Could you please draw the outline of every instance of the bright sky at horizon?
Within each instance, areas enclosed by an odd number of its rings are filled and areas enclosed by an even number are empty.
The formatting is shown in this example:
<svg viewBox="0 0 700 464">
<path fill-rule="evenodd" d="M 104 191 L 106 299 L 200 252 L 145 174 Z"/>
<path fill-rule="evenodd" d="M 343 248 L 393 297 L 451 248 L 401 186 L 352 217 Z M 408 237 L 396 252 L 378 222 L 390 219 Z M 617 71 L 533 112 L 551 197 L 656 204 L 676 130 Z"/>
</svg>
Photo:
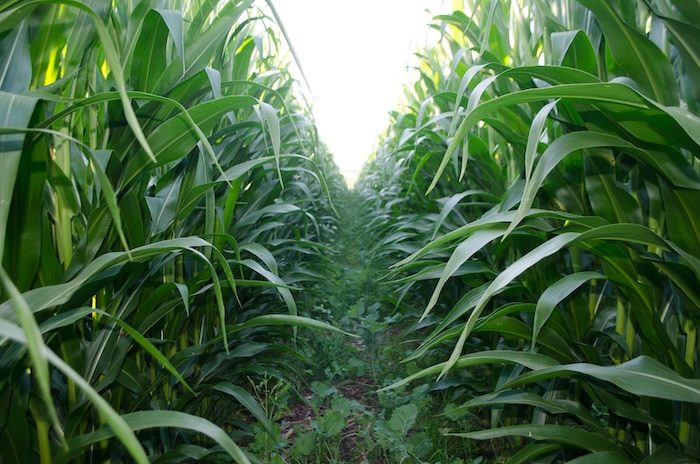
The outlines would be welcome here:
<svg viewBox="0 0 700 464">
<path fill-rule="evenodd" d="M 375 150 L 377 138 L 387 127 L 389 120 L 388 113 L 400 103 L 403 85 L 409 81 L 410 72 L 407 66 L 413 62 L 413 54 L 427 39 L 432 16 L 438 13 L 443 0 L 356 0 L 350 3 L 326 0 L 281 0 L 274 3 L 280 15 L 306 75 L 313 96 L 311 103 L 321 139 L 327 144 L 348 184 L 353 184 L 366 159 Z"/>
</svg>

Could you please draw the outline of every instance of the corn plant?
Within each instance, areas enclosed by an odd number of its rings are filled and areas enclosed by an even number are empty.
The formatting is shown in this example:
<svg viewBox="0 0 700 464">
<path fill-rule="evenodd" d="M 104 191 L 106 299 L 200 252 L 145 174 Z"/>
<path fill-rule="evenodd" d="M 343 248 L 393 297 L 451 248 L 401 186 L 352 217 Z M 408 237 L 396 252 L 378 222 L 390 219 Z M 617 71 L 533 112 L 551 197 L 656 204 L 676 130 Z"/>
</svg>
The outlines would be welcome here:
<svg viewBox="0 0 700 464">
<path fill-rule="evenodd" d="M 287 377 L 290 373 L 285 362 L 297 327 L 332 327 L 298 315 L 293 292 L 312 278 L 323 238 L 334 228 L 335 215 L 330 192 L 343 184 L 332 160 L 318 140 L 307 108 L 294 95 L 294 81 L 287 70 L 286 45 L 269 7 L 246 0 L 199 2 L 183 0 L 128 1 L 86 0 L 0 1 L 0 372 L 0 462 L 180 461 L 184 459 L 250 462 L 238 444 L 251 438 L 257 427 L 272 433 L 271 423 L 246 387 L 254 376 Z"/>
<path fill-rule="evenodd" d="M 509 463 L 539 462 L 614 463 L 694 462 L 700 455 L 700 392 L 697 327 L 700 304 L 700 224 L 696 206 L 700 198 L 700 133 L 698 72 L 700 7 L 694 2 L 670 0 L 627 1 L 563 0 L 464 1 L 450 14 L 437 17 L 433 26 L 442 36 L 437 46 L 421 52 L 416 82 L 406 88 L 407 108 L 396 111 L 375 158 L 366 166 L 358 184 L 370 218 L 368 229 L 376 238 L 375 259 L 394 263 L 386 283 L 395 287 L 399 310 L 414 314 L 416 323 L 409 329 L 410 339 L 421 340 L 408 360 L 424 362 L 425 369 L 387 388 L 396 388 L 420 379 L 454 387 L 460 401 L 453 415 L 479 411 L 491 427 L 481 430 L 453 430 L 450 435 L 477 440 L 502 439 Z M 474 366 L 488 366 L 488 391 L 480 391 L 469 369 Z"/>
</svg>

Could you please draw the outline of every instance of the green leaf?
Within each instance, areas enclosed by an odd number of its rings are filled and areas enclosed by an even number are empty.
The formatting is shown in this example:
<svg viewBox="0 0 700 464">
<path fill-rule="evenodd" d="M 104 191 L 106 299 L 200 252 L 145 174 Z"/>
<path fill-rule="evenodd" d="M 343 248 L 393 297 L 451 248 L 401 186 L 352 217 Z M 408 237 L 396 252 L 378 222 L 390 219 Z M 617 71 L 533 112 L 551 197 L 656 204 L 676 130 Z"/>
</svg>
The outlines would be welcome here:
<svg viewBox="0 0 700 464">
<path fill-rule="evenodd" d="M 160 76 L 159 71 L 165 68 L 166 64 L 166 54 L 162 52 L 166 47 L 169 35 L 167 27 L 162 18 L 155 10 L 151 10 L 145 17 L 141 31 L 132 56 L 132 60 L 130 82 L 134 89 L 149 92 L 153 90 Z"/>
<path fill-rule="evenodd" d="M 692 464 L 696 462 L 694 457 L 687 456 L 680 452 L 671 448 L 669 445 L 665 444 L 659 447 L 649 456 L 642 461 L 642 464 L 663 464 L 667 463 L 682 464 Z"/>
<path fill-rule="evenodd" d="M 478 230 L 457 246 L 444 268 L 439 280 L 426 308 L 421 316 L 420 322 L 426 317 L 437 302 L 441 291 L 448 279 L 466 262 L 486 245 L 497 238 L 501 237 L 506 231 L 502 228 Z"/>
<path fill-rule="evenodd" d="M 615 179 L 615 165 L 612 152 L 607 156 L 607 150 L 600 150 L 601 156 L 590 156 L 585 160 L 586 174 L 585 183 L 591 207 L 595 213 L 611 222 L 622 222 L 641 223 L 641 209 L 637 200 Z"/>
<path fill-rule="evenodd" d="M 200 139 L 199 135 L 192 130 L 187 116 L 180 114 L 169 119 L 158 126 L 148 135 L 148 140 L 152 147 L 156 164 L 161 165 L 180 159 L 191 151 Z M 231 111 L 241 108 L 248 108 L 253 106 L 256 102 L 254 98 L 246 96 L 227 96 L 218 99 L 202 103 L 188 109 L 189 116 L 201 130 L 204 133 L 211 132 L 222 116 Z M 149 166 L 146 156 L 142 154 L 129 159 L 120 185 L 127 185 L 140 173 Z"/>
<path fill-rule="evenodd" d="M 280 166 L 280 148 L 281 144 L 280 137 L 280 124 L 276 109 L 270 105 L 262 101 L 258 103 L 257 109 L 260 119 L 264 121 L 269 131 L 269 134 L 272 145 L 277 167 L 280 184 L 284 187 Z"/>
<path fill-rule="evenodd" d="M 268 156 L 239 163 L 227 169 L 222 176 L 217 179 L 216 182 L 223 182 L 225 179 L 231 181 L 231 182 L 240 178 L 247 174 L 254 168 L 269 162 L 275 159 L 274 156 Z"/>
<path fill-rule="evenodd" d="M 51 383 L 48 362 L 42 354 L 46 349 L 40 330 L 29 306 L 7 275 L 4 269 L 0 266 L 0 281 L 15 309 L 17 317 L 24 332 L 24 343 L 27 347 L 39 388 L 41 396 L 48 411 L 49 416 L 62 442 L 65 443 L 63 428 L 59 420 L 51 392 Z"/>
<path fill-rule="evenodd" d="M 552 60 L 554 64 L 579 69 L 596 76 L 598 69 L 596 55 L 592 45 L 587 35 L 583 31 L 577 30 L 572 31 L 555 32 L 550 35 L 550 39 L 552 50 Z"/>
<path fill-rule="evenodd" d="M 533 325 L 532 348 L 534 350 L 536 343 L 538 334 L 551 315 L 556 306 L 582 285 L 590 280 L 597 279 L 606 279 L 605 275 L 595 272 L 579 272 L 564 277 L 548 287 L 539 298 L 536 306 Z"/>
<path fill-rule="evenodd" d="M 32 74 L 32 66 L 29 46 L 27 21 L 21 21 L 19 25 L 3 38 L 0 42 L 0 91 L 16 94 L 22 94 L 28 90 L 31 82 Z"/>
<path fill-rule="evenodd" d="M 265 326 L 287 326 L 311 328 L 315 328 L 334 331 L 351 336 L 355 336 L 329 324 L 318 320 L 300 316 L 279 314 L 269 314 L 255 317 L 234 326 L 230 326 L 226 329 L 231 333 L 237 332 L 251 328 Z"/>
<path fill-rule="evenodd" d="M 431 239 L 434 240 L 447 217 L 464 198 L 474 195 L 480 195 L 492 198 L 497 201 L 497 199 L 494 195 L 482 190 L 468 190 L 454 195 L 448 198 L 447 199 L 441 209 L 438 219 L 436 220 Z"/>
<path fill-rule="evenodd" d="M 274 435 L 273 426 L 262 407 L 256 399 L 242 387 L 227 382 L 223 382 L 212 386 L 212 390 L 218 391 L 232 397 L 247 409 L 260 423 L 272 438 Z"/>
<path fill-rule="evenodd" d="M 452 156 L 471 128 L 486 117 L 505 107 L 520 104 L 541 101 L 554 98 L 583 101 L 596 105 L 614 104 L 642 110 L 653 108 L 663 111 L 677 123 L 696 144 L 700 144 L 700 119 L 685 110 L 676 107 L 664 106 L 647 99 L 629 87 L 621 84 L 611 83 L 582 83 L 580 84 L 564 84 L 548 87 L 527 89 L 510 93 L 485 102 L 472 108 L 460 125 L 446 151 L 426 193 L 433 190 Z"/>
<path fill-rule="evenodd" d="M 418 409 L 416 405 L 411 403 L 399 407 L 394 410 L 387 424 L 388 424 L 389 428 L 395 432 L 401 437 L 405 437 L 412 428 L 415 423 L 418 413 Z"/>
<path fill-rule="evenodd" d="M 316 432 L 314 431 L 308 431 L 301 434 L 295 439 L 291 449 L 291 456 L 309 456 L 314 450 L 315 446 Z"/>
<path fill-rule="evenodd" d="M 105 422 L 109 425 L 110 436 L 117 436 L 137 463 L 144 464 L 150 462 L 134 433 L 123 417 L 119 415 L 99 393 L 93 389 L 88 382 L 46 346 L 42 345 L 42 355 L 72 381 L 83 391 L 96 408 Z M 21 344 L 26 345 L 27 341 L 20 328 L 8 321 L 0 318 L 0 335 Z"/>
<path fill-rule="evenodd" d="M 178 411 L 153 410 L 149 411 L 137 411 L 120 416 L 132 431 L 138 431 L 146 429 L 167 427 L 172 428 L 185 429 L 208 436 L 224 449 L 235 462 L 241 464 L 250 464 L 249 460 L 245 454 L 235 443 L 224 430 L 206 419 Z M 69 441 L 70 452 L 59 457 L 58 462 L 66 462 L 76 451 L 81 450 L 91 445 L 110 438 L 115 435 L 111 428 L 104 426 L 93 432 L 79 436 Z"/>
<path fill-rule="evenodd" d="M 66 302 L 93 277 L 103 270 L 122 264 L 130 259 L 126 252 L 112 252 L 104 254 L 87 264 L 75 278 L 63 284 L 52 285 L 36 288 L 23 293 L 23 297 L 27 302 L 32 311 L 36 314 Z M 153 243 L 131 250 L 131 260 L 139 262 L 161 254 L 176 251 L 192 251 L 196 247 L 211 247 L 209 243 L 197 237 L 187 237 Z M 0 317 L 7 319 L 14 320 L 9 303 L 0 304 Z"/>
<path fill-rule="evenodd" d="M 185 58 L 184 63 L 179 59 L 172 60 L 166 69 L 162 71 L 155 89 L 155 93 L 165 94 L 173 88 L 181 80 L 189 78 L 203 70 L 210 62 L 217 51 L 223 44 L 236 21 L 248 8 L 253 0 L 244 0 L 236 3 L 231 2 L 226 4 L 217 13 L 201 34 L 197 34 L 192 40 L 188 40 L 185 50 Z M 201 8 L 206 11 L 206 16 L 215 8 Z"/>
<path fill-rule="evenodd" d="M 515 212 L 511 211 L 501 212 L 493 212 L 493 210 L 475 220 L 469 223 L 443 235 L 432 241 L 420 249 L 392 266 L 393 269 L 400 269 L 420 257 L 431 251 L 435 250 L 448 243 L 467 236 L 476 231 L 498 224 L 511 222 L 515 216 Z M 608 224 L 608 222 L 598 217 L 588 217 L 575 214 L 565 213 L 555 211 L 537 210 L 534 209 L 527 212 L 526 216 L 530 218 L 547 218 L 573 222 L 581 225 L 587 228 Z"/>
<path fill-rule="evenodd" d="M 25 136 L 19 133 L 0 135 L 0 263 L 2 263 L 5 247 L 8 217 L 20 162 L 20 158 Z M 37 101 L 36 99 L 0 91 L 0 107 L 5 108 L 0 115 L 0 128 L 24 128 L 28 126 Z"/>
<path fill-rule="evenodd" d="M 556 107 L 558 100 L 555 100 L 542 107 L 542 109 L 536 114 L 530 127 L 525 155 L 525 174 L 526 182 L 530 179 L 535 162 L 540 139 L 550 112 Z"/>
<path fill-rule="evenodd" d="M 683 158 L 670 156 L 671 152 L 660 152 L 656 154 L 652 154 L 640 149 L 618 137 L 607 134 L 587 131 L 566 134 L 555 140 L 542 155 L 531 177 L 526 183 L 522 199 L 515 218 L 509 227 L 506 235 L 512 231 L 521 221 L 533 203 L 537 192 L 550 172 L 567 156 L 573 152 L 583 149 L 610 147 L 622 148 L 631 155 L 646 163 L 678 187 L 691 188 L 696 189 L 700 188 L 700 180 L 697 175 Z"/>
<path fill-rule="evenodd" d="M 525 464 L 531 462 L 535 458 L 549 454 L 560 449 L 561 445 L 555 443 L 539 442 L 533 442 L 520 449 L 517 453 L 513 454 L 507 462 L 507 464 Z"/>
<path fill-rule="evenodd" d="M 317 420 L 318 430 L 320 434 L 326 437 L 333 437 L 340 434 L 347 424 L 344 416 L 341 411 L 334 409 L 329 409 Z"/>
<path fill-rule="evenodd" d="M 185 44 L 182 12 L 173 10 L 156 9 L 155 11 L 160 15 L 167 26 L 172 40 L 177 53 L 176 54 L 183 64 L 185 63 Z"/>
<path fill-rule="evenodd" d="M 151 161 L 155 162 L 154 154 L 141 128 L 127 93 L 126 83 L 119 55 L 114 42 L 111 37 L 109 31 L 103 22 L 101 17 L 92 9 L 80 1 L 72 0 L 30 0 L 14 8 L 13 13 L 20 9 L 42 4 L 50 5 L 55 4 L 63 4 L 80 10 L 88 15 L 92 19 L 104 51 L 106 59 L 109 64 L 110 72 L 117 88 L 126 120 L 136 138 Z"/>
<path fill-rule="evenodd" d="M 609 382 L 630 393 L 637 395 L 683 402 L 700 403 L 700 380 L 694 379 L 685 379 L 669 368 L 650 357 L 644 355 L 617 366 L 603 366 L 581 363 L 550 367 L 526 373 L 500 387 L 504 389 L 565 375 L 570 374 L 580 374 Z"/>
<path fill-rule="evenodd" d="M 645 94 L 665 105 L 678 105 L 678 99 L 676 88 L 676 82 L 670 62 L 664 53 L 650 40 L 624 22 L 615 10 L 613 4 L 606 0 L 576 0 L 593 12 L 605 36 L 607 45 L 610 49 L 617 63 L 624 68 L 640 87 Z"/>
<path fill-rule="evenodd" d="M 528 253 L 501 272 L 491 283 L 480 298 L 466 323 L 453 351 L 449 359 L 445 364 L 440 376 L 444 376 L 450 368 L 456 364 L 463 350 L 464 345 L 475 324 L 491 298 L 498 293 L 504 290 L 507 285 L 518 276 L 543 259 L 554 254 L 578 238 L 580 235 L 573 233 L 564 233 L 549 240 Z"/>
<path fill-rule="evenodd" d="M 446 415 L 453 415 L 468 411 L 470 409 L 477 407 L 501 405 L 525 405 L 540 408 L 552 414 L 569 414 L 581 420 L 590 428 L 594 430 L 603 430 L 598 420 L 583 406 L 579 403 L 570 400 L 558 399 L 546 399 L 534 393 L 525 391 L 503 391 L 498 393 L 492 393 L 473 398 L 460 406 L 444 413 Z"/>
<path fill-rule="evenodd" d="M 559 364 L 550 357 L 536 353 L 501 350 L 491 350 L 473 353 L 460 357 L 453 366 L 458 369 L 475 365 L 486 364 L 519 364 L 532 369 L 543 369 L 547 367 L 557 366 Z M 424 369 L 388 386 L 382 388 L 378 391 L 384 391 L 401 387 L 410 383 L 418 379 L 438 374 L 442 371 L 448 363 L 443 362 Z"/>
<path fill-rule="evenodd" d="M 147 339 L 131 326 L 119 318 L 104 311 L 96 309 L 94 309 L 94 312 L 114 321 L 125 332 L 139 345 L 172 374 L 178 381 L 182 383 L 185 388 L 194 394 L 194 392 L 190 386 L 180 373 L 164 355 Z"/>
<path fill-rule="evenodd" d="M 569 446 L 596 452 L 607 452 L 620 455 L 616 445 L 609 436 L 594 433 L 577 428 L 558 425 L 545 425 L 527 424 L 502 427 L 480 431 L 465 433 L 449 433 L 445 435 L 472 439 L 483 440 L 513 436 L 519 436 L 536 440 L 549 440 Z"/>
<path fill-rule="evenodd" d="M 632 462 L 623 455 L 619 453 L 608 451 L 603 451 L 601 452 L 596 452 L 568 461 L 568 464 L 629 464 Z"/>
</svg>

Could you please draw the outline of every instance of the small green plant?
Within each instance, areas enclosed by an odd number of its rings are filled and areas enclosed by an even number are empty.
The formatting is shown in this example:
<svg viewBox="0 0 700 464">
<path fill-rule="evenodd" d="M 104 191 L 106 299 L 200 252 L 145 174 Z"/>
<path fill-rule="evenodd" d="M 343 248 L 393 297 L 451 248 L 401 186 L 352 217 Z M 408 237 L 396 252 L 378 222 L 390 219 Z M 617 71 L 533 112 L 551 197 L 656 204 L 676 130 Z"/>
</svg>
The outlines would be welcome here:
<svg viewBox="0 0 700 464">
<path fill-rule="evenodd" d="M 261 423 L 256 424 L 255 429 L 254 441 L 250 446 L 251 450 L 257 453 L 267 461 L 278 455 L 278 451 L 288 445 L 286 440 L 282 435 L 282 431 L 278 422 L 282 413 L 286 408 L 288 403 L 290 386 L 285 380 L 273 377 L 266 372 L 257 382 L 248 376 L 248 381 L 267 421 L 268 427 L 264 427 Z"/>
</svg>

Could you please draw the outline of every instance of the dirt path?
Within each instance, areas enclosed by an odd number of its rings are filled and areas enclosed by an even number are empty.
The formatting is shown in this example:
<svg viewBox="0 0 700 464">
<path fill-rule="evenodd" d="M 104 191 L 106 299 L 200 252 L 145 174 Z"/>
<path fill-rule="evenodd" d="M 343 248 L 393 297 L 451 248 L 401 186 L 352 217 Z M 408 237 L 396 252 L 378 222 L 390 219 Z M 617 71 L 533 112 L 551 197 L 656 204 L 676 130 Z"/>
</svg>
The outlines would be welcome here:
<svg viewBox="0 0 700 464">
<path fill-rule="evenodd" d="M 307 464 L 384 463 L 478 464 L 481 460 L 463 460 L 456 456 L 474 456 L 465 446 L 465 441 L 448 437 L 444 435 L 445 417 L 439 417 L 448 401 L 441 392 L 429 393 L 429 386 L 424 384 L 386 392 L 376 392 L 381 388 L 413 373 L 418 366 L 413 363 L 400 363 L 416 348 L 405 331 L 413 321 L 394 309 L 395 287 L 381 284 L 380 280 L 386 273 L 387 263 L 376 263 L 371 254 L 375 246 L 367 232 L 360 199 L 351 193 L 336 204 L 340 215 L 335 242 L 330 244 L 330 254 L 322 272 L 325 280 L 318 288 L 307 291 L 305 305 L 314 308 L 313 316 L 323 318 L 357 337 L 327 332 L 312 334 L 298 344 L 305 347 L 308 361 L 300 377 L 302 385 L 297 398 L 282 406 L 279 421 L 286 444 L 280 451 L 284 459 L 273 463 Z"/>
<path fill-rule="evenodd" d="M 316 344 L 315 353 L 321 360 L 308 391 L 304 392 L 304 400 L 294 404 L 282 417 L 283 433 L 292 444 L 287 458 L 289 462 L 336 462 L 340 463 L 383 462 L 369 457 L 373 450 L 372 432 L 375 428 L 376 419 L 381 417 L 376 390 L 380 388 L 386 360 L 381 359 L 380 340 L 384 325 L 381 321 L 377 280 L 381 271 L 373 268 L 370 262 L 369 251 L 359 200 L 352 193 L 337 204 L 340 216 L 332 261 L 324 271 L 327 282 L 326 290 L 334 296 L 323 304 L 332 323 L 357 337 L 338 336 L 323 334 Z"/>
</svg>

